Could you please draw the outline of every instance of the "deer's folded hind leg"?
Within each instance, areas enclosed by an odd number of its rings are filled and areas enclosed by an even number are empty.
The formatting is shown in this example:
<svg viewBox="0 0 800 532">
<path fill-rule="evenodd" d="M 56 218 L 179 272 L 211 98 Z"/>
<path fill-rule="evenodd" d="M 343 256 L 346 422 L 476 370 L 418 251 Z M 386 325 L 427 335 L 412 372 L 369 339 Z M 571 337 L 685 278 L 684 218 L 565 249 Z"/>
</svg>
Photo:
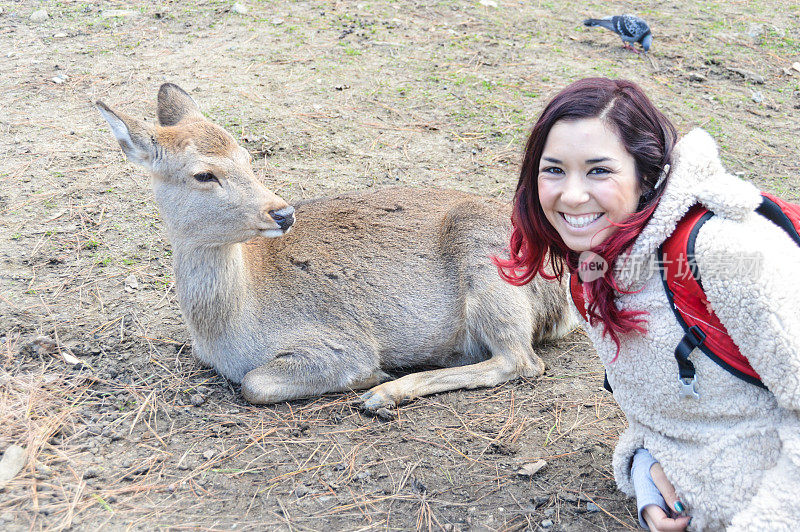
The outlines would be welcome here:
<svg viewBox="0 0 800 532">
<path fill-rule="evenodd" d="M 403 401 L 430 394 L 465 388 L 470 389 L 481 387 L 490 387 L 521 376 L 535 377 L 544 373 L 544 364 L 529 345 L 516 351 L 501 351 L 494 353 L 490 359 L 470 365 L 433 370 L 410 374 L 399 379 L 383 383 L 373 388 L 361 396 L 364 409 L 371 411 L 384 407 L 396 405 Z"/>
<path fill-rule="evenodd" d="M 326 393 L 364 389 L 374 386 L 387 379 L 388 375 L 378 368 L 377 362 L 372 363 L 368 354 L 364 352 L 359 353 L 349 349 L 346 350 L 347 357 L 343 359 L 344 348 L 331 348 L 330 343 L 319 349 L 308 348 L 284 350 L 267 363 L 248 372 L 242 380 L 242 394 L 247 401 L 254 404 L 269 404 L 320 395 Z"/>
</svg>

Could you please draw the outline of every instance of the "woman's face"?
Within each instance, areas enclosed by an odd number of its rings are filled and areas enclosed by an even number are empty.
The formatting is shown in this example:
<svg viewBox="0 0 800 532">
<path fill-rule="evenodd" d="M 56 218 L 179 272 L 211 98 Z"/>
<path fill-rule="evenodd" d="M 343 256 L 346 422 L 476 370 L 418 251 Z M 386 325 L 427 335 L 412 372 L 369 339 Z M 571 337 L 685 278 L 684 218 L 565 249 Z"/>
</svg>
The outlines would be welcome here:
<svg viewBox="0 0 800 532">
<path fill-rule="evenodd" d="M 598 118 L 556 122 L 551 129 L 546 141 L 539 165 L 538 190 L 541 207 L 547 219 L 570 249 L 577 252 L 589 250 L 602 242 L 618 229 L 608 222 L 622 222 L 636 210 L 640 195 L 640 191 L 633 157 L 625 148 L 616 132 Z"/>
</svg>

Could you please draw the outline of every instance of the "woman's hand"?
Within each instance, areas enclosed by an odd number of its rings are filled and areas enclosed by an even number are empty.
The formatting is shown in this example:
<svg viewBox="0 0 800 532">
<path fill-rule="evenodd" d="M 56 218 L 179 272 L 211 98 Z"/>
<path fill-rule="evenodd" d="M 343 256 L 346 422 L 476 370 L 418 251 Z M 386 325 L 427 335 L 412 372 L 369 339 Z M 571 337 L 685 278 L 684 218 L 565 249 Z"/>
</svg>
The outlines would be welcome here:
<svg viewBox="0 0 800 532">
<path fill-rule="evenodd" d="M 661 508 L 656 505 L 649 505 L 643 510 L 642 515 L 651 531 L 667 532 L 680 531 L 685 530 L 692 518 L 688 516 L 682 515 L 685 509 L 683 503 L 678 499 L 673 486 L 664 473 L 658 461 L 651 466 L 650 471 L 653 481 L 661 493 L 669 508 L 674 509 L 674 513 L 667 515 Z"/>
</svg>

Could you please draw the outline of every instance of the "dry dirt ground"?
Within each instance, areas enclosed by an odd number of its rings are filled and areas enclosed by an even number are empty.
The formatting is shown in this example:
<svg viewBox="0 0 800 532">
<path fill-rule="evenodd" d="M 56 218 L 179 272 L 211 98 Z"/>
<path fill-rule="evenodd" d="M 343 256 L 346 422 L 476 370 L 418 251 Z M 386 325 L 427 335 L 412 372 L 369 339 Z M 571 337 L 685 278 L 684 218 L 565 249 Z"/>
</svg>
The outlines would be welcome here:
<svg viewBox="0 0 800 532">
<path fill-rule="evenodd" d="M 288 201 L 388 184 L 440 185 L 510 200 L 525 136 L 545 101 L 567 83 L 585 76 L 626 77 L 640 83 L 683 132 L 700 125 L 714 134 L 729 170 L 796 201 L 799 193 L 800 63 L 800 6 L 782 1 L 665 2 L 485 1 L 248 2 L 246 14 L 237 13 L 232 2 L 0 2 L 0 213 L 0 424 L 0 451 L 16 443 L 27 448 L 27 465 L 0 493 L 0 529 L 403 530 L 611 530 L 636 528 L 634 504 L 615 490 L 609 459 L 625 420 L 601 386 L 602 371 L 583 333 L 540 349 L 549 369 L 541 379 L 514 381 L 493 389 L 445 393 L 401 405 L 393 422 L 361 415 L 349 393 L 265 407 L 247 406 L 234 386 L 195 363 L 175 297 L 168 244 L 143 171 L 126 162 L 92 101 L 100 99 L 135 116 L 153 118 L 155 93 L 162 82 L 177 82 L 193 95 L 209 118 L 227 128 L 256 157 L 256 174 Z M 581 26 L 583 17 L 635 11 L 650 22 L 656 39 L 649 58 L 626 51 L 611 32 Z M 531 477 L 518 476 L 519 467 L 543 459 L 548 465 Z"/>
</svg>

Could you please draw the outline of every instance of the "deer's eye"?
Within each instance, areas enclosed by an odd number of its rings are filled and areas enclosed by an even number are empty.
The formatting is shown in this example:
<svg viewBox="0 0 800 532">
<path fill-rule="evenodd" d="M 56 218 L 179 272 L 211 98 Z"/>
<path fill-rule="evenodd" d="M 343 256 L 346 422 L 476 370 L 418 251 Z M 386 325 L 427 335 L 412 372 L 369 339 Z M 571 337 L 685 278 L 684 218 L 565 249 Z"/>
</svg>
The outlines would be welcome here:
<svg viewBox="0 0 800 532">
<path fill-rule="evenodd" d="M 213 173 L 209 172 L 202 172 L 193 175 L 195 179 L 200 182 L 217 182 L 219 185 L 219 181 Z"/>
</svg>

